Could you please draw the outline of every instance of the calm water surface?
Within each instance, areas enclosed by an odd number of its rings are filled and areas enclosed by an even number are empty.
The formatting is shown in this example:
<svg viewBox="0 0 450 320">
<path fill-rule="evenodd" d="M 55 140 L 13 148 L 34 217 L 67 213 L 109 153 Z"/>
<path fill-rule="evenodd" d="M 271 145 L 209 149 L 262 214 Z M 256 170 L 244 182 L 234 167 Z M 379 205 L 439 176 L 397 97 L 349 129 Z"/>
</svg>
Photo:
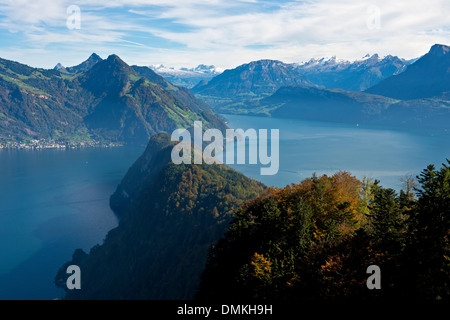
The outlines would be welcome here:
<svg viewBox="0 0 450 320">
<path fill-rule="evenodd" d="M 402 186 L 399 178 L 409 175 L 417 176 L 428 164 L 434 164 L 438 167 L 450 157 L 450 132 L 445 131 L 401 130 L 342 124 L 244 116 L 225 115 L 230 122 L 228 127 L 247 129 L 280 129 L 280 168 L 278 174 L 271 176 L 260 176 L 260 166 L 250 165 L 230 165 L 235 169 L 244 173 L 249 176 L 266 184 L 282 187 L 293 182 L 300 182 L 303 178 L 311 177 L 313 173 L 331 175 L 340 170 L 348 171 L 358 178 L 368 177 L 380 180 L 383 186 L 393 188 L 399 191 Z"/>
<path fill-rule="evenodd" d="M 60 297 L 63 293 L 53 286 L 53 279 L 59 267 L 70 258 L 76 247 L 87 251 L 96 244 L 101 243 L 108 231 L 116 226 L 118 221 L 109 207 L 109 198 L 128 169 L 144 150 L 143 148 L 99 149 L 23 151 L 0 150 L 0 299 L 51 299 Z M 230 128 L 280 129 L 280 170 L 276 176 L 260 176 L 259 165 L 232 165 L 235 169 L 268 185 L 283 186 L 310 177 L 313 173 L 330 175 L 339 170 L 349 171 L 358 178 L 366 176 L 381 180 L 382 185 L 398 190 L 402 187 L 399 179 L 406 175 L 418 175 L 430 162 L 439 166 L 450 154 L 450 135 L 446 132 L 382 129 L 351 125 L 227 115 Z"/>
<path fill-rule="evenodd" d="M 114 214 L 109 208 L 109 198 L 128 169 L 144 150 L 137 148 L 94 148 L 73 150 L 0 150 L 0 299 L 51 299 L 60 297 L 61 293 L 52 283 L 57 270 L 64 262 L 68 261 L 76 248 L 81 248 L 87 251 L 96 244 L 101 243 L 108 231 L 116 226 L 118 222 Z"/>
</svg>

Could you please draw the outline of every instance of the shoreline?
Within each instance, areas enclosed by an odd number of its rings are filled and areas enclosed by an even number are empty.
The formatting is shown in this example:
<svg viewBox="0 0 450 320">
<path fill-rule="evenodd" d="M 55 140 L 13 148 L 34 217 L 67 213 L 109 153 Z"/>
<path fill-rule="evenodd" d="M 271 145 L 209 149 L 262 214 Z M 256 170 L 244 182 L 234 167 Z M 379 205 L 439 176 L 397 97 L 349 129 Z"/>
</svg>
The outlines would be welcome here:
<svg viewBox="0 0 450 320">
<path fill-rule="evenodd" d="M 126 144 L 122 143 L 117 143 L 111 142 L 107 143 L 101 142 L 88 142 L 68 143 L 70 142 L 65 143 L 53 141 L 40 141 L 37 143 L 22 143 L 16 142 L 0 143 L 0 150 L 56 150 L 54 149 L 61 150 L 77 149 L 86 148 L 103 148 L 122 147 Z"/>
</svg>

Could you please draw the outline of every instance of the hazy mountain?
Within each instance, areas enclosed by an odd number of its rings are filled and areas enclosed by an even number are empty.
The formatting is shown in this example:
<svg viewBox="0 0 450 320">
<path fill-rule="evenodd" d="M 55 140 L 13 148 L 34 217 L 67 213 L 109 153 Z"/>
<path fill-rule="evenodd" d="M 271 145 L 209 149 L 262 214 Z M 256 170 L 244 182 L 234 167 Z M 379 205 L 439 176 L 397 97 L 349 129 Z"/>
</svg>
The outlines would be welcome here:
<svg viewBox="0 0 450 320">
<path fill-rule="evenodd" d="M 224 165 L 176 165 L 169 161 L 173 145 L 168 134 L 159 134 L 151 139 L 144 153 L 129 170 L 111 199 L 112 207 L 121 218 L 118 227 L 109 232 L 103 244 L 92 248 L 88 254 L 80 250 L 75 251 L 73 258 L 60 269 L 56 277 L 56 283 L 67 289 L 65 283 L 67 278 L 66 269 L 69 264 L 78 265 L 82 271 L 82 290 L 66 291 L 66 299 L 167 299 L 172 300 L 193 298 L 200 281 L 200 277 L 205 265 L 209 248 L 224 234 L 236 208 L 246 201 L 258 195 L 265 189 L 263 185 Z"/>
<path fill-rule="evenodd" d="M 307 120 L 356 124 L 367 124 L 380 126 L 443 129 L 450 129 L 450 102 L 436 99 L 421 99 L 406 101 L 402 101 L 382 96 L 340 89 L 328 89 L 313 87 L 297 87 L 281 87 L 276 93 L 269 97 L 259 100 L 228 106 L 227 113 L 260 115 L 284 118 Z"/>
<path fill-rule="evenodd" d="M 312 60 L 296 70 L 306 73 L 308 80 L 315 76 L 330 80 L 328 85 L 348 82 L 360 86 L 364 78 L 368 81 L 378 79 L 370 75 L 386 76 L 390 73 L 401 72 L 384 80 L 365 92 L 323 87 L 298 85 L 281 87 L 273 95 L 260 99 L 248 99 L 244 101 L 232 101 L 227 104 L 222 104 L 215 107 L 223 113 L 258 115 L 320 121 L 326 121 L 359 124 L 370 124 L 384 126 L 396 126 L 426 128 L 438 128 L 449 129 L 450 118 L 449 47 L 441 45 L 434 45 L 430 52 L 407 67 L 406 71 L 400 72 L 408 63 L 396 57 L 388 56 L 381 60 L 377 55 L 367 56 L 361 61 L 352 63 L 333 59 Z"/>
<path fill-rule="evenodd" d="M 52 69 L 57 70 L 64 69 L 65 68 L 61 63 L 57 63 L 57 65 Z"/>
<path fill-rule="evenodd" d="M 292 65 L 274 60 L 260 60 L 245 64 L 234 69 L 226 70 L 208 82 L 203 82 L 192 88 L 192 92 L 203 99 L 211 105 L 215 107 L 220 106 L 239 101 L 264 97 L 272 94 L 278 89 L 283 86 L 292 85 L 313 85 Z"/>
<path fill-rule="evenodd" d="M 209 80 L 223 72 L 223 70 L 212 65 L 207 66 L 202 64 L 194 68 L 184 68 L 178 69 L 172 68 L 168 68 L 162 65 L 149 66 L 150 68 L 158 74 L 162 76 L 173 84 L 179 86 L 190 88 L 194 87 L 196 85 L 201 81 L 209 81 Z"/>
<path fill-rule="evenodd" d="M 429 101 L 416 101 L 411 104 L 385 97 L 361 92 L 355 92 L 338 89 L 321 89 L 317 88 L 285 87 L 262 103 L 278 106 L 270 113 L 275 117 L 282 117 L 346 123 L 413 127 L 444 128 L 450 128 L 449 122 L 450 114 L 449 104 L 442 106 L 440 102 L 436 103 Z"/>
<path fill-rule="evenodd" d="M 188 90 L 172 86 L 159 76 L 149 73 L 150 80 L 138 73 L 114 54 L 103 60 L 97 61 L 99 57 L 93 54 L 89 59 L 73 69 L 49 70 L 32 68 L 19 63 L 0 59 L 0 138 L 4 140 L 20 140 L 30 138 L 54 138 L 66 140 L 75 139 L 96 139 L 104 141 L 145 144 L 153 134 L 163 131 L 170 132 L 179 127 L 190 128 L 195 120 L 203 121 L 206 127 L 223 129 L 227 126 L 218 118 L 209 106 L 195 98 Z M 84 72 L 75 70 L 89 70 Z"/>
<path fill-rule="evenodd" d="M 378 83 L 382 80 L 391 76 L 403 72 L 409 64 L 408 61 L 389 55 L 381 59 L 377 54 L 371 55 L 366 55 L 363 59 L 352 62 L 343 60 L 339 60 L 334 57 L 330 59 L 312 59 L 305 63 L 298 65 L 297 69 L 311 81 L 317 85 L 327 88 L 339 88 L 347 90 L 362 91 Z"/>
<path fill-rule="evenodd" d="M 365 91 L 367 92 L 405 100 L 438 97 L 442 97 L 449 94 L 450 88 L 450 47 L 441 44 L 437 44 L 432 46 L 429 52 L 407 68 L 406 71 L 400 74 L 386 79 Z"/>
<path fill-rule="evenodd" d="M 273 117 L 292 118 L 335 122 L 352 123 L 354 124 L 367 122 L 370 117 L 379 116 L 393 101 L 388 98 L 366 94 L 365 93 L 348 91 L 340 89 L 328 89 L 309 87 L 282 87 L 275 94 L 261 101 L 262 105 L 274 107 L 270 113 Z"/>
</svg>

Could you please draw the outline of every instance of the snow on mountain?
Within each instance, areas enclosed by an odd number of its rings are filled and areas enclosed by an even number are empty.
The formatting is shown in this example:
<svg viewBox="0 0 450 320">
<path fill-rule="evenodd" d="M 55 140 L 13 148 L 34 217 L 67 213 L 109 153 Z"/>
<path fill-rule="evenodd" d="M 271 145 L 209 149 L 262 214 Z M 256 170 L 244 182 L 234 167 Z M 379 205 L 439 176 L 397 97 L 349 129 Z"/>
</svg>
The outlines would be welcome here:
<svg viewBox="0 0 450 320">
<path fill-rule="evenodd" d="M 337 57 L 312 59 L 306 62 L 296 64 L 296 68 L 310 80 L 317 85 L 329 88 L 340 88 L 348 90 L 362 91 L 376 84 L 386 78 L 403 72 L 410 63 L 405 60 L 392 55 L 388 55 L 382 58 L 377 54 L 368 54 L 359 59 L 352 61 L 337 59 Z"/>
<path fill-rule="evenodd" d="M 149 66 L 153 71 L 162 76 L 167 80 L 172 83 L 179 86 L 183 86 L 188 88 L 192 88 L 201 81 L 208 81 L 214 77 L 222 73 L 225 70 L 211 65 L 207 65 L 201 64 L 196 67 L 192 68 L 182 68 L 178 69 L 171 67 L 167 67 L 161 64 L 159 65 L 153 65 Z"/>
</svg>

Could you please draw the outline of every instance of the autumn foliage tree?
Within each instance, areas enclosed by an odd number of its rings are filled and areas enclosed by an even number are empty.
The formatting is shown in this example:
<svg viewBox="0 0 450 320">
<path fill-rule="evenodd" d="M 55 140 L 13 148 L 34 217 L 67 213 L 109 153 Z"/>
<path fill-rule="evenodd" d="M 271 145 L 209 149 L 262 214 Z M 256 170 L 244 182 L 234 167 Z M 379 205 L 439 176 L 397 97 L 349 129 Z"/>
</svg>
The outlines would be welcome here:
<svg viewBox="0 0 450 320">
<path fill-rule="evenodd" d="M 339 172 L 331 176 L 312 177 L 283 188 L 272 188 L 238 209 L 227 233 L 210 251 L 207 266 L 203 274 L 200 289 L 197 295 L 198 299 L 235 299 L 328 300 L 347 300 L 400 299 L 423 298 L 431 300 L 449 299 L 450 259 L 449 233 L 450 227 L 450 167 L 446 164 L 439 172 L 431 165 L 418 178 L 419 185 L 410 179 L 408 184 L 411 188 L 398 194 L 395 190 L 382 187 L 379 182 L 366 179 L 360 181 L 346 172 Z M 369 290 L 366 285 L 367 277 L 366 268 L 374 264 L 381 268 L 383 281 L 382 290 Z"/>
</svg>

